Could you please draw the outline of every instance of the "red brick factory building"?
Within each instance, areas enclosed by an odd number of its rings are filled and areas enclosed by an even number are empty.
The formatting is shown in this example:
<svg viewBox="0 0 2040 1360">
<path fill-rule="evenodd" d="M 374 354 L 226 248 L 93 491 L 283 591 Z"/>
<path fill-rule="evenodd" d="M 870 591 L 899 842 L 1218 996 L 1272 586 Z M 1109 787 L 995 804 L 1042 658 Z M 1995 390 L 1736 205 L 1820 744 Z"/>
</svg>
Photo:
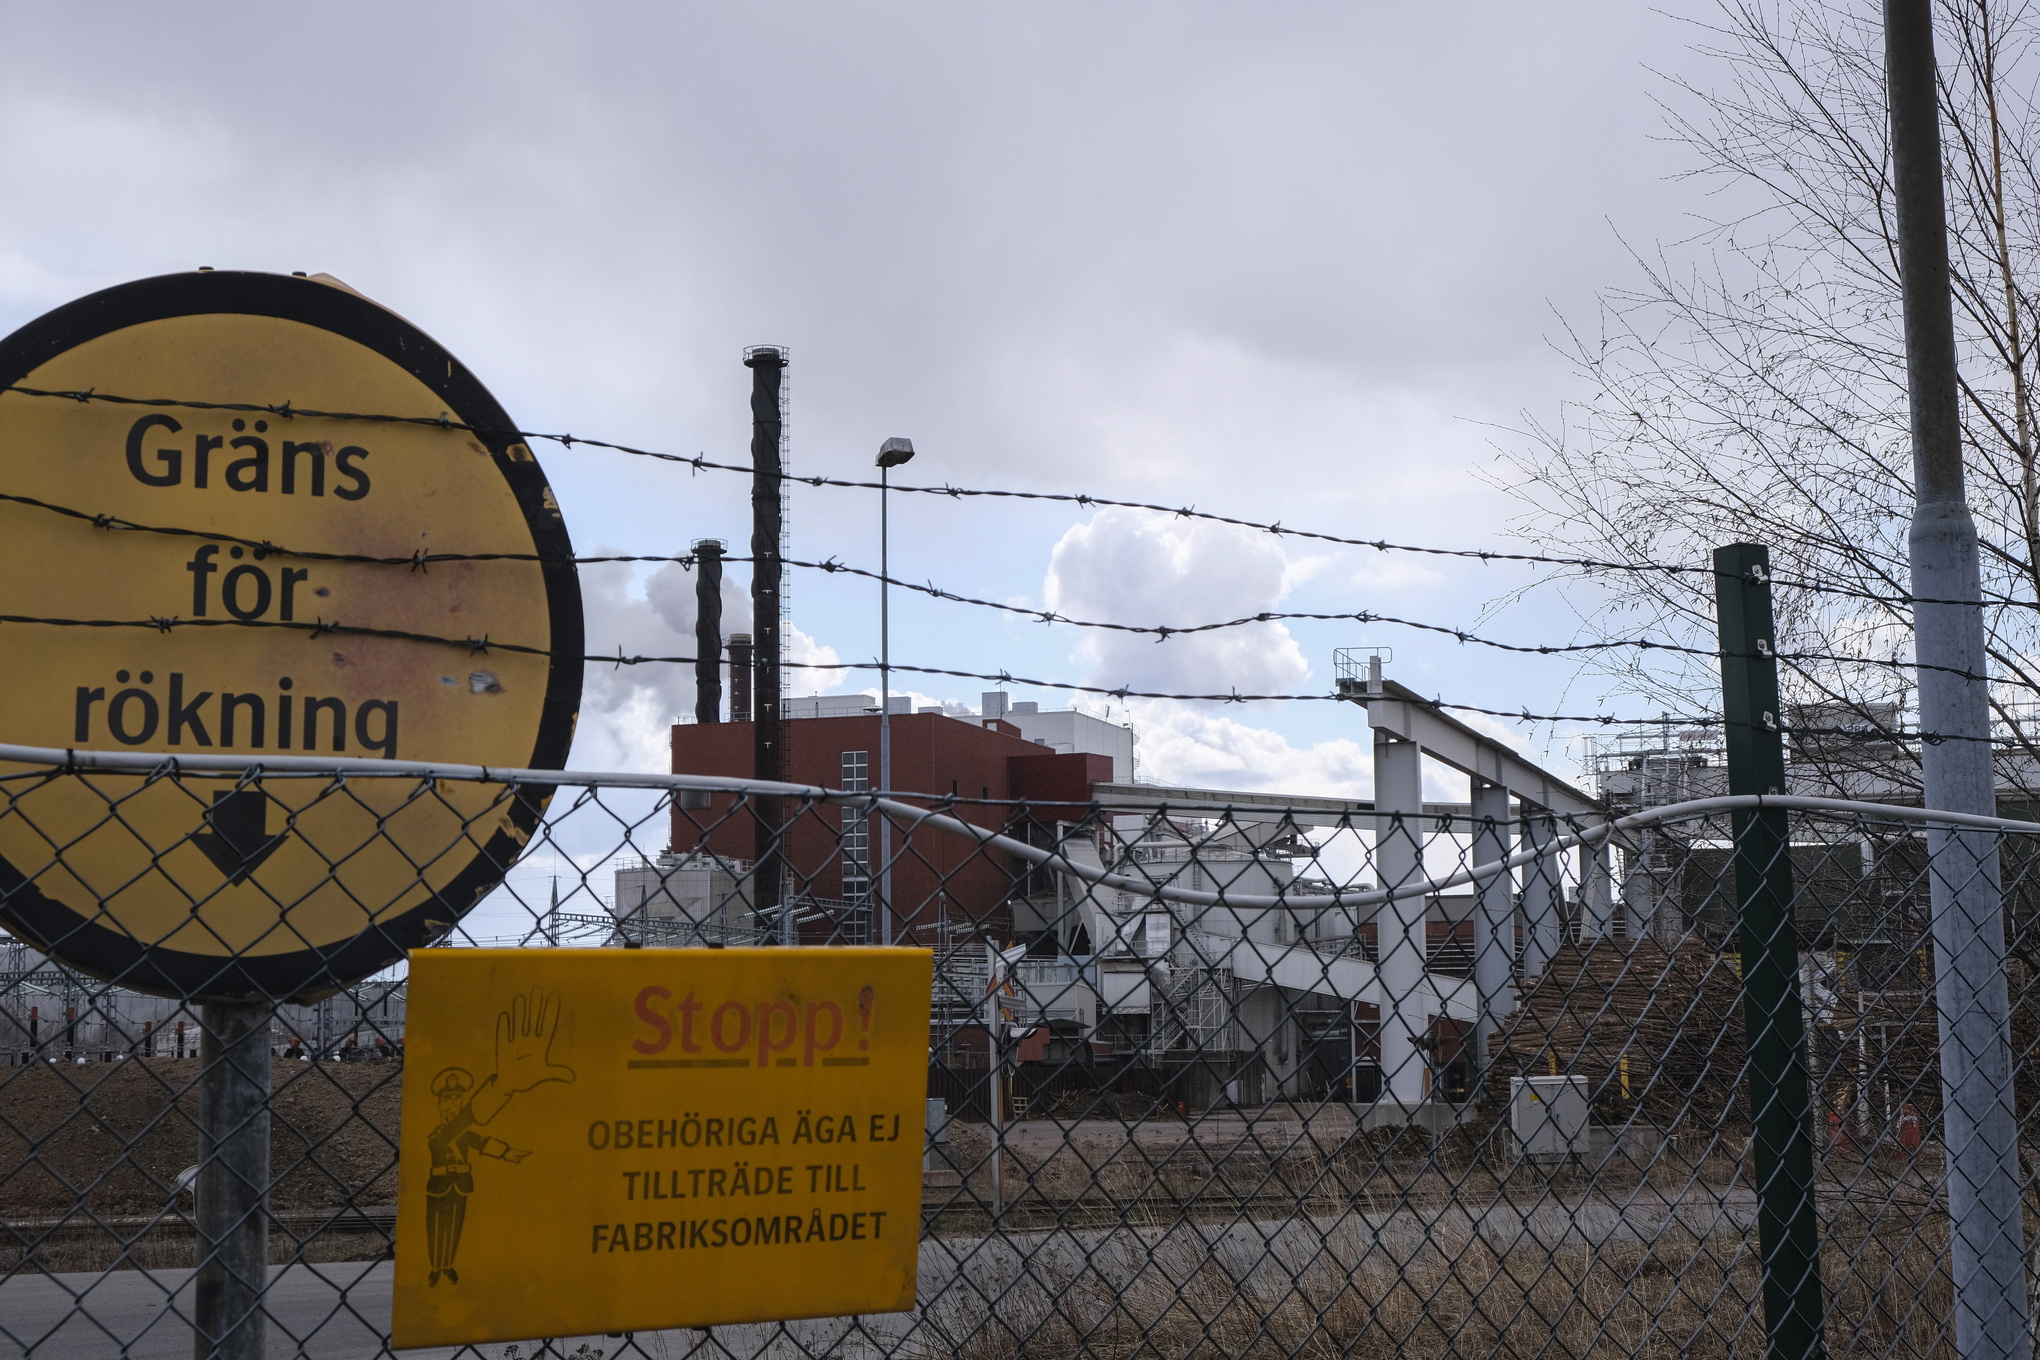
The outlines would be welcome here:
<svg viewBox="0 0 2040 1360">
<path fill-rule="evenodd" d="M 995 717 L 956 716 L 934 711 L 891 714 L 893 786 L 920 795 L 902 799 L 1035 844 L 1053 844 L 1057 822 L 1075 822 L 1089 815 L 1094 786 L 1114 780 L 1114 756 L 1078 750 L 1056 751 L 1045 738 L 1030 738 L 993 703 L 986 704 Z M 1052 888 L 1006 853 L 977 847 L 957 833 L 893 829 L 893 938 L 934 944 L 943 921 L 1013 939 L 1017 900 Z M 876 820 L 847 808 L 786 799 L 784 805 L 788 896 L 832 905 L 861 903 L 875 894 L 880 838 Z M 878 787 L 880 725 L 875 702 L 856 695 L 826 701 L 788 699 L 791 721 L 784 722 L 787 782 L 857 792 Z M 735 721 L 674 725 L 670 732 L 673 773 L 745 778 L 752 773 L 754 723 Z M 680 857 L 703 850 L 748 865 L 754 853 L 754 816 L 731 795 L 714 795 L 706 808 L 674 808 L 671 853 Z M 803 927 L 803 936 L 843 938 L 840 926 L 824 918 Z M 882 934 L 875 923 L 858 923 L 849 934 L 876 942 Z"/>
</svg>

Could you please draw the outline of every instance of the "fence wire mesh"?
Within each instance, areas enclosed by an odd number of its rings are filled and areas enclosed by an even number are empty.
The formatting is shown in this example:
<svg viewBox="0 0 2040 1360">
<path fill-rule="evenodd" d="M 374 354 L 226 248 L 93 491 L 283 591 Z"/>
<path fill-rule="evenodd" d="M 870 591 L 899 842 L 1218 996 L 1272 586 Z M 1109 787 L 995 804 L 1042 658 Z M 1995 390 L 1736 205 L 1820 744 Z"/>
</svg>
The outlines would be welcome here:
<svg viewBox="0 0 2040 1360">
<path fill-rule="evenodd" d="M 0 777 L 0 907 L 11 922 L 0 1000 L 0 1351 L 39 1358 L 185 1354 L 194 1346 L 199 1272 L 221 1231 L 208 1194 L 268 1223 L 269 1271 L 241 1284 L 269 1354 L 372 1356 L 387 1351 L 392 1273 L 459 1264 L 392 1259 L 407 993 L 403 964 L 356 982 L 333 939 L 363 931 L 394 949 L 917 945 L 934 951 L 919 1303 L 909 1314 L 487 1345 L 461 1354 L 602 1356 L 1760 1356 L 1767 1336 L 1758 1218 L 1768 1192 L 1755 1132 L 1769 1095 L 1752 1087 L 1731 799 L 1658 810 L 1599 833 L 1520 804 L 1505 821 L 1439 807 L 1420 817 L 1256 806 L 999 803 L 655 777 L 420 773 L 392 765 L 218 762 L 149 770 L 14 763 Z M 1796 978 L 1818 1237 L 1818 1326 L 1833 1355 L 1949 1356 L 1954 1341 L 1929 877 L 1996 869 L 2003 881 L 2016 1107 L 2030 1222 L 2040 1130 L 2040 828 L 2007 823 L 1934 848 L 1920 813 L 1800 799 L 1788 819 Z M 196 1123 L 199 1088 L 235 1051 L 200 1001 L 230 994 L 267 1006 L 268 1168 L 238 1201 Z M 92 978 L 50 960 L 93 933 L 103 959 L 121 942 L 181 950 L 177 994 L 142 960 Z M 462 1171 L 483 1180 L 498 1170 L 478 1152 Z M 254 886 L 267 910 L 231 912 Z M 699 1213 L 742 1215 L 733 1194 Z"/>
</svg>

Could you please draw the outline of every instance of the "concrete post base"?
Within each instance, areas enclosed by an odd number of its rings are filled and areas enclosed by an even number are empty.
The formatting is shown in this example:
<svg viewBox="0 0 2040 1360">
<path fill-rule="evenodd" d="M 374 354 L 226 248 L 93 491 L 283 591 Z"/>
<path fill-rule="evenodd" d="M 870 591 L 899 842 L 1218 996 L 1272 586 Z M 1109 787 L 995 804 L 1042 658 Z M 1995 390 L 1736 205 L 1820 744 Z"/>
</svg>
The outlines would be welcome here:
<svg viewBox="0 0 2040 1360">
<path fill-rule="evenodd" d="M 1355 1106 L 1359 1128 L 1364 1131 L 1386 1128 L 1417 1127 L 1442 1132 L 1454 1127 L 1461 1117 L 1465 1107 L 1438 1101 L 1402 1102 L 1391 1099 L 1383 1099 L 1367 1105 Z"/>
</svg>

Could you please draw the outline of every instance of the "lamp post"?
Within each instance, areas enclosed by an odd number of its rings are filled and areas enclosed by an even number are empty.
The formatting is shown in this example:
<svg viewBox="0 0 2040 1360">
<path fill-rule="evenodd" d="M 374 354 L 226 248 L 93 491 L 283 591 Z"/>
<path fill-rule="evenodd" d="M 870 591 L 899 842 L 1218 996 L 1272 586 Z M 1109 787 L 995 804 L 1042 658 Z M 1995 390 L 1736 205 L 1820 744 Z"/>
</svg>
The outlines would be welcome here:
<svg viewBox="0 0 2040 1360">
<path fill-rule="evenodd" d="M 889 631 L 889 470 L 909 462 L 915 455 L 910 439 L 895 437 L 884 441 L 875 461 L 881 473 L 881 704 L 879 742 L 879 791 L 889 794 L 891 790 Z M 879 816 L 879 851 L 880 865 L 878 910 L 882 944 L 893 944 L 891 878 L 890 823 L 887 817 Z"/>
</svg>

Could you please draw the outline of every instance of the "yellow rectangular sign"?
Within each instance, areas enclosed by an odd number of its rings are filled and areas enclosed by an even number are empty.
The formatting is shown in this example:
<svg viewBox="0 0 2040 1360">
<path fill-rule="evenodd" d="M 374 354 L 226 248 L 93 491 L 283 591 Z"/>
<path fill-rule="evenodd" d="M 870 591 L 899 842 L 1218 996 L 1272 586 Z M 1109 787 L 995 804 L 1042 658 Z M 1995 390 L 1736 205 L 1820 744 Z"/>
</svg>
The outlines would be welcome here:
<svg viewBox="0 0 2040 1360">
<path fill-rule="evenodd" d="M 404 1348 L 905 1310 L 915 1302 L 932 962 L 925 949 L 527 950 L 432 949 L 410 955 L 392 1345 Z"/>
</svg>

